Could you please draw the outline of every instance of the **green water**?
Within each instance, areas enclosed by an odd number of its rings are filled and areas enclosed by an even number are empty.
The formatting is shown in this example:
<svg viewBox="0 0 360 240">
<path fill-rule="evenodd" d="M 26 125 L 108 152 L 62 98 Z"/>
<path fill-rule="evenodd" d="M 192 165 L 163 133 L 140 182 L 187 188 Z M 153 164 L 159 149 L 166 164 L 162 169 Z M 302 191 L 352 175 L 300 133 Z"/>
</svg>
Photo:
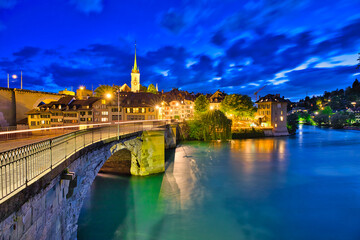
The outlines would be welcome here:
<svg viewBox="0 0 360 240">
<path fill-rule="evenodd" d="M 227 142 L 190 142 L 181 144 L 173 153 L 167 153 L 167 168 L 164 174 L 142 178 L 138 177 L 124 177 L 98 174 L 84 202 L 79 219 L 78 239 L 167 239 L 257 239 L 261 240 L 294 239 L 360 239 L 360 132 L 323 129 L 312 127 L 303 127 L 296 137 L 238 140 Z"/>
</svg>

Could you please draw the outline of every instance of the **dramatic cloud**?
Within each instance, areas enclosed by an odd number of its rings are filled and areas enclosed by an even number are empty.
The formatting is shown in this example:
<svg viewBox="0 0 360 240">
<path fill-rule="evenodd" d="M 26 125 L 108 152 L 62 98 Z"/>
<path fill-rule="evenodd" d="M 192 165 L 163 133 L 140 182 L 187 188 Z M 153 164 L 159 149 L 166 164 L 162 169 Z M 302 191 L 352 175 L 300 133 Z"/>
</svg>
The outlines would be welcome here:
<svg viewBox="0 0 360 240">
<path fill-rule="evenodd" d="M 10 14 L 19 14 L 18 23 L 8 16 L 0 19 L 7 26 L 1 31 L 0 46 L 6 46 L 0 53 L 0 76 L 23 70 L 25 85 L 40 90 L 48 87 L 55 91 L 85 84 L 88 88 L 95 87 L 99 84 L 130 84 L 130 73 L 134 58 L 133 53 L 133 41 L 138 40 L 138 53 L 137 58 L 141 75 L 141 83 L 145 85 L 158 83 L 160 89 L 169 90 L 175 87 L 197 92 L 212 92 L 220 89 L 232 93 L 236 92 L 251 95 L 261 87 L 266 85 L 261 94 L 279 93 L 294 99 L 303 97 L 307 93 L 311 95 L 338 88 L 344 88 L 354 80 L 358 73 L 355 68 L 360 47 L 360 17 L 358 11 L 360 2 L 347 0 L 329 0 L 326 5 L 318 1 L 281 0 L 247 1 L 223 0 L 167 2 L 163 0 L 156 4 L 151 1 L 144 1 L 134 6 L 134 2 L 76 0 L 70 0 L 73 7 L 69 10 L 69 3 L 59 3 L 59 9 L 66 9 L 70 12 L 65 17 L 61 11 L 53 10 L 50 17 L 42 6 L 35 8 L 27 1 L 18 2 L 16 6 L 17 11 Z M 9 14 L 16 1 L 0 1 L 0 11 L 6 7 Z M 21 24 L 26 45 L 19 40 L 17 28 Z M 106 9 L 106 14 L 78 14 L 75 8 L 86 13 L 99 13 Z M 29 9 L 35 10 L 32 17 L 28 18 Z"/>
</svg>

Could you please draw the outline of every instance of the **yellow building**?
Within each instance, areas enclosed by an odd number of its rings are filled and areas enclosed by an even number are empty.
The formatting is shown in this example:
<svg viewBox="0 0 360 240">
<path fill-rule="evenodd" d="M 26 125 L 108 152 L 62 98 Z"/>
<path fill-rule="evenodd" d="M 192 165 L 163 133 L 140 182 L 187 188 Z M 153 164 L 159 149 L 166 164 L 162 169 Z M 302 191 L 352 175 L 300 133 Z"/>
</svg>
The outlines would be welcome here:
<svg viewBox="0 0 360 240">
<path fill-rule="evenodd" d="M 159 118 L 159 107 L 161 103 L 161 99 L 159 95 L 150 93 L 138 92 L 140 93 L 132 93 L 127 96 L 121 103 L 123 120 L 129 121 L 134 120 L 153 120 Z"/>
<path fill-rule="evenodd" d="M 73 91 L 68 91 L 66 87 L 65 90 L 59 91 L 59 94 L 70 95 L 71 96 L 75 96 L 75 92 Z"/>
<path fill-rule="evenodd" d="M 185 100 L 178 101 L 180 100 L 174 100 L 167 103 L 168 102 L 162 102 L 161 108 L 160 111 L 161 115 L 160 116 L 161 119 L 172 119 L 185 120 L 192 119 L 194 116 L 194 103 L 193 101 L 184 99 Z"/>
<path fill-rule="evenodd" d="M 283 97 L 281 98 L 279 94 L 273 95 L 269 94 L 265 96 L 260 98 L 256 103 L 258 106 L 256 117 L 258 119 L 260 127 L 272 127 L 274 135 L 280 136 L 281 135 L 288 135 L 287 126 L 287 102 Z"/>
<path fill-rule="evenodd" d="M 76 90 L 76 95 L 77 99 L 81 100 L 86 99 L 93 96 L 93 91 L 91 90 L 86 89 L 86 87 L 84 86 L 80 86 L 79 89 Z"/>
<path fill-rule="evenodd" d="M 210 110 L 220 110 L 220 105 L 224 98 L 225 98 L 226 94 L 227 93 L 222 92 L 219 90 L 217 90 L 214 94 L 210 96 L 209 100 L 210 106 Z"/>
</svg>

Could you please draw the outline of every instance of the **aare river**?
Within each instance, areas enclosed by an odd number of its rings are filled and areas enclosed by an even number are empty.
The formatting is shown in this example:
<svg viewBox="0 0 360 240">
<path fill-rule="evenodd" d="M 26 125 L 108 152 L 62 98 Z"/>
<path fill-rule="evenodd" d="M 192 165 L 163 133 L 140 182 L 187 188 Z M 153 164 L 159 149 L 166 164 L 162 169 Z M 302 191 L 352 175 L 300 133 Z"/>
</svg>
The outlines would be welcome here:
<svg viewBox="0 0 360 240">
<path fill-rule="evenodd" d="M 360 132 L 355 131 L 324 129 L 303 125 L 296 136 L 273 138 L 234 140 L 227 142 L 189 142 L 181 143 L 176 150 L 167 154 L 166 173 L 147 177 L 128 177 L 98 174 L 84 202 L 79 219 L 78 239 L 90 239 L 173 240 L 180 239 L 203 240 L 215 239 L 286 240 L 331 240 L 360 239 Z"/>
</svg>

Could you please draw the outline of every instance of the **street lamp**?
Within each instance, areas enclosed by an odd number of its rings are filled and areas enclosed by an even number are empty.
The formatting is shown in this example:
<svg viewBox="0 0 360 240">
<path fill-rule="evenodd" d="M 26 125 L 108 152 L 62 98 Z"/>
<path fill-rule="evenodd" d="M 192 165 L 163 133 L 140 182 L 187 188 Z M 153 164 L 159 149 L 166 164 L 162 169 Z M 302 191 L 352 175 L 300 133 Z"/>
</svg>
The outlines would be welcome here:
<svg viewBox="0 0 360 240">
<path fill-rule="evenodd" d="M 120 137 L 118 136 L 120 135 L 119 128 L 120 112 L 120 108 L 119 93 L 120 92 L 118 88 L 116 92 L 117 94 L 117 122 L 118 120 L 117 125 L 117 135 L 118 141 Z M 111 93 L 107 93 L 106 96 L 108 99 L 112 98 L 112 94 Z"/>
</svg>

